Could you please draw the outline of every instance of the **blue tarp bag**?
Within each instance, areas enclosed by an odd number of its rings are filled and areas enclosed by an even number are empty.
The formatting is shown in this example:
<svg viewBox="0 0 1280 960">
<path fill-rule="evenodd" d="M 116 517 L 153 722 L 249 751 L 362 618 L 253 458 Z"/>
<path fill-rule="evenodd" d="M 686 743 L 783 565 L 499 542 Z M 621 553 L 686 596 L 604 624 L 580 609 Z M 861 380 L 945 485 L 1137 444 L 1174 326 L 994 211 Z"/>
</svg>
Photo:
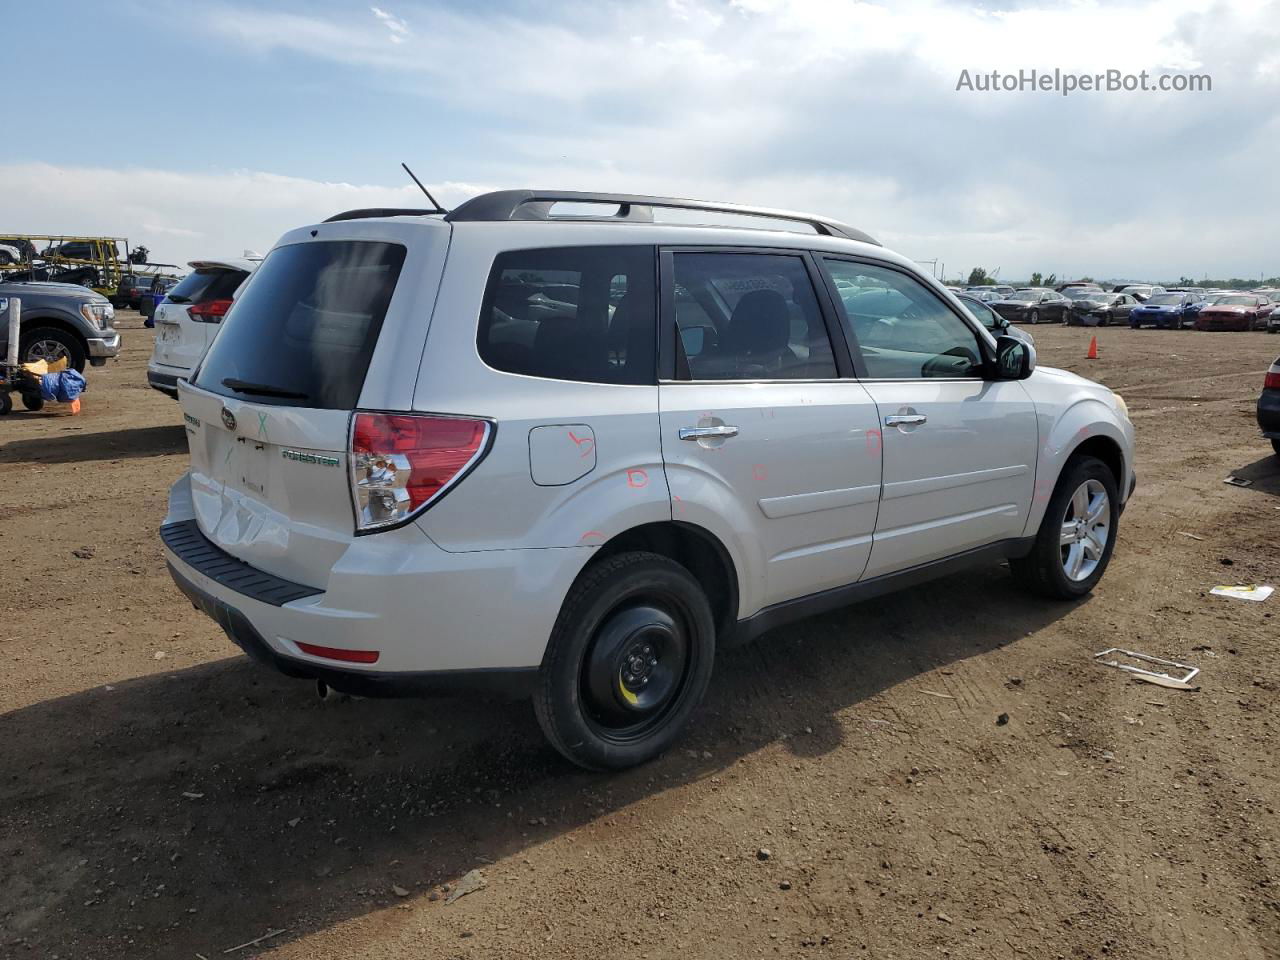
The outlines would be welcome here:
<svg viewBox="0 0 1280 960">
<path fill-rule="evenodd" d="M 84 391 L 86 384 L 85 378 L 78 372 L 74 370 L 65 371 L 41 376 L 41 394 L 44 400 L 61 403 L 71 403 Z"/>
</svg>

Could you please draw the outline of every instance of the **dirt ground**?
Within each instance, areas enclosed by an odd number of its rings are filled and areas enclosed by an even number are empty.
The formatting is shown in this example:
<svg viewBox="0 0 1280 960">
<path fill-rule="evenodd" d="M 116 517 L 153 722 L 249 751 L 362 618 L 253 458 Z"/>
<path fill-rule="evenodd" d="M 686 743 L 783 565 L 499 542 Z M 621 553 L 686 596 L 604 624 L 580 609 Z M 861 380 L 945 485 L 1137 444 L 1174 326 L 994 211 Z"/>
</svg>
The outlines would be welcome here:
<svg viewBox="0 0 1280 960">
<path fill-rule="evenodd" d="M 1259 334 L 1100 330 L 1101 360 L 1085 361 L 1087 330 L 1035 328 L 1041 361 L 1097 377 L 1127 396 L 1138 432 L 1140 481 L 1109 572 L 1091 598 L 1076 604 L 1041 603 L 1017 592 L 1004 568 L 983 569 L 787 628 L 720 659 L 709 699 L 680 747 L 645 768 L 609 777 L 572 770 L 542 740 L 528 704 L 468 699 L 418 701 L 318 700 L 310 687 L 251 664 L 171 586 L 156 539 L 169 485 L 185 467 L 185 437 L 176 405 L 144 384 L 152 333 L 126 313 L 123 359 L 91 371 L 81 416 L 16 413 L 0 423 L 0 958 L 188 958 L 230 955 L 290 958 L 729 958 L 759 956 L 858 958 L 1280 958 L 1280 643 L 1280 595 L 1260 605 L 1207 595 L 1215 583 L 1280 583 L 1280 464 L 1257 434 L 1252 408 L 1280 339 Z M 1091 662 L 1091 653 L 1115 643 L 1202 666 L 1198 693 L 1147 686 Z M 448 892 L 473 868 L 482 871 L 485 887 L 449 904 Z M 1231 472 L 1254 482 L 1241 489 L 1221 482 Z"/>
</svg>

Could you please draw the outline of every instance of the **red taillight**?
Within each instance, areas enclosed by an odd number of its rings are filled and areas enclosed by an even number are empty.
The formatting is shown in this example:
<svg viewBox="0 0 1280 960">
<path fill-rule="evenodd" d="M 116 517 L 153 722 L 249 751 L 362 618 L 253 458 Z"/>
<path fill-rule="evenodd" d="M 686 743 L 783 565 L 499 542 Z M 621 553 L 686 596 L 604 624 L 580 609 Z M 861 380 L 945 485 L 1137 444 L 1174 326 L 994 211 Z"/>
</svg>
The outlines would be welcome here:
<svg viewBox="0 0 1280 960">
<path fill-rule="evenodd" d="M 1266 375 L 1264 381 L 1264 389 L 1276 389 L 1280 390 L 1280 371 L 1269 371 Z"/>
<path fill-rule="evenodd" d="M 301 642 L 297 642 L 298 649 L 309 655 L 338 661 L 369 664 L 377 662 L 380 655 L 380 651 L 357 650 L 334 648 Z"/>
<path fill-rule="evenodd" d="M 438 497 L 485 454 L 492 427 L 487 420 L 432 415 L 357 413 L 353 424 L 350 463 L 358 531 L 372 530 L 399 524 Z"/>
<path fill-rule="evenodd" d="M 220 323 L 225 315 L 232 305 L 233 301 L 229 299 L 217 299 L 195 304 L 190 307 L 188 313 L 193 321 L 208 323 Z"/>
</svg>

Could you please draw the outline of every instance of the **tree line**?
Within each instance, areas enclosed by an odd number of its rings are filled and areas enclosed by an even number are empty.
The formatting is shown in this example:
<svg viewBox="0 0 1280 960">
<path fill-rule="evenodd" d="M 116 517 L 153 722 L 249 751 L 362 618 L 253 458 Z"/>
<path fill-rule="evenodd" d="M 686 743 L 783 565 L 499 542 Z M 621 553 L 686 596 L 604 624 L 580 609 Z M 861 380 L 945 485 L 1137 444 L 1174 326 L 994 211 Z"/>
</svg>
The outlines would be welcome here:
<svg viewBox="0 0 1280 960">
<path fill-rule="evenodd" d="M 1255 281 L 1237 277 L 1226 279 L 1205 278 L 1201 279 L 1188 278 L 1184 276 L 1175 281 L 1170 280 L 1156 281 L 1161 286 L 1196 286 L 1210 288 L 1243 289 L 1258 287 L 1280 287 L 1280 276 Z M 970 272 L 967 280 L 957 279 L 955 284 L 967 286 L 983 286 L 994 285 L 999 281 L 983 267 L 974 267 Z M 1010 284 L 1014 286 L 1053 287 L 1059 282 L 1056 274 L 1051 273 L 1046 276 L 1039 272 L 1033 272 L 1026 284 Z M 1091 276 L 1078 277 L 1076 282 L 1096 282 Z"/>
</svg>

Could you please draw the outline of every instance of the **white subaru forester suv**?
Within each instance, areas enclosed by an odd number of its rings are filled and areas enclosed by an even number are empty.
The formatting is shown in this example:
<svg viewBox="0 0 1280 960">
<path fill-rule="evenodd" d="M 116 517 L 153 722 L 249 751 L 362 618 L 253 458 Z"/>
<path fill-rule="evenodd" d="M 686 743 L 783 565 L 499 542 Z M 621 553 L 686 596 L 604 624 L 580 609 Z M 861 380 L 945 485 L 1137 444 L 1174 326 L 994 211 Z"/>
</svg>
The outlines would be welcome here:
<svg viewBox="0 0 1280 960">
<path fill-rule="evenodd" d="M 623 768 L 652 758 L 676 739 L 708 687 L 717 650 L 794 620 L 979 563 L 1007 561 L 1019 582 L 1050 598 L 1076 598 L 1091 590 L 1106 569 L 1135 479 L 1133 427 L 1119 395 L 1068 372 L 1035 367 L 1034 348 L 1020 339 L 992 337 L 940 284 L 860 231 L 821 217 L 656 197 L 509 190 L 478 197 L 452 211 L 358 210 L 286 234 L 245 285 L 191 381 L 177 383 L 191 449 L 191 470 L 174 485 L 161 537 L 174 581 L 248 653 L 288 674 L 359 695 L 403 695 L 473 686 L 529 693 L 544 733 L 561 753 L 586 768 Z"/>
</svg>

